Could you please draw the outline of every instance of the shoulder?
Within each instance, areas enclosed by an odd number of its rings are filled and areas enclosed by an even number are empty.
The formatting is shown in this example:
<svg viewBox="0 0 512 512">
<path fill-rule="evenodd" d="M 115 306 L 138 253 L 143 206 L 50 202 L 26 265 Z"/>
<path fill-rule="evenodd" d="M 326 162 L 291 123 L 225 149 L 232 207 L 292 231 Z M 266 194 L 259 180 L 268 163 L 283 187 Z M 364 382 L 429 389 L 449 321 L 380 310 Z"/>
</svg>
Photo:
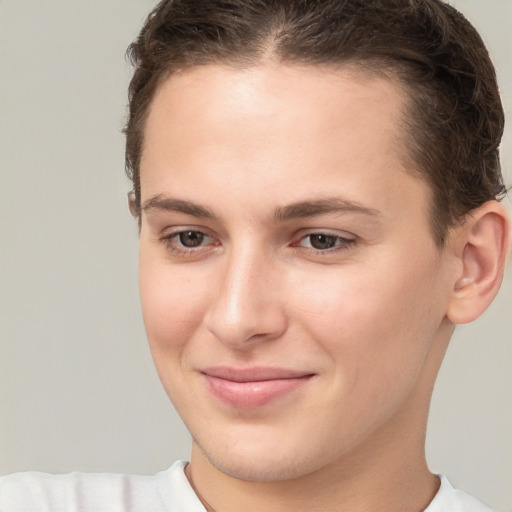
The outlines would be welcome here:
<svg viewBox="0 0 512 512">
<path fill-rule="evenodd" d="M 84 512 L 100 510 L 104 510 L 107 502 L 109 512 L 123 512 L 128 509 L 127 504 L 132 503 L 146 502 L 152 505 L 158 504 L 158 496 L 155 490 L 154 477 L 134 476 L 115 474 L 94 474 L 77 472 L 55 475 L 37 472 L 22 472 L 0 478 L 0 511 L 5 512 Z M 152 507 L 158 511 L 166 509 Z"/>
<path fill-rule="evenodd" d="M 490 508 L 485 505 L 475 498 L 460 490 L 454 488 L 445 476 L 440 476 L 441 483 L 440 488 L 434 499 L 424 512 L 493 512 Z"/>
<path fill-rule="evenodd" d="M 83 473 L 77 472 L 59 475 L 36 472 L 17 473 L 0 478 L 0 511 L 7 512 L 84 512 L 103 510 L 110 512 L 162 511 L 179 510 L 181 506 L 186 506 L 187 510 L 203 512 L 204 510 L 189 484 L 184 473 L 185 462 L 179 460 L 167 470 L 152 476 L 114 474 L 104 473 Z"/>
</svg>

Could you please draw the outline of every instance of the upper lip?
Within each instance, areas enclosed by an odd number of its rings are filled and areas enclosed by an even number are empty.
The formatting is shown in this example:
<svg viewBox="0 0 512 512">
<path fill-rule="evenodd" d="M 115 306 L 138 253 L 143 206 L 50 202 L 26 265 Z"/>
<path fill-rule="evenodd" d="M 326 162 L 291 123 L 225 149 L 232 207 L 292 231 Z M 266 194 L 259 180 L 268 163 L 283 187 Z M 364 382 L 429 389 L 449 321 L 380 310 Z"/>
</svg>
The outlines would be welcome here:
<svg viewBox="0 0 512 512">
<path fill-rule="evenodd" d="M 202 373 L 208 376 L 238 382 L 252 382 L 273 380 L 301 378 L 313 376 L 312 372 L 284 368 L 262 367 L 238 368 L 222 366 L 215 366 L 202 369 Z"/>
</svg>

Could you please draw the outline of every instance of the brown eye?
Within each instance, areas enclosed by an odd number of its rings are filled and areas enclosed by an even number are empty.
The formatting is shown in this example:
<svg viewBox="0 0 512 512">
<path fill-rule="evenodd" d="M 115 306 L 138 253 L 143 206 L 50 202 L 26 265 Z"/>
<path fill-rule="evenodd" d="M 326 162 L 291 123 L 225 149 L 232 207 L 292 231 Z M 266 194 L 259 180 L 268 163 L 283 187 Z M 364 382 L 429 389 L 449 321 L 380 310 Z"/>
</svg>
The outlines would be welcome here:
<svg viewBox="0 0 512 512">
<path fill-rule="evenodd" d="M 337 241 L 339 237 L 327 234 L 320 233 L 318 234 L 312 234 L 308 236 L 311 246 L 316 249 L 321 250 L 329 249 L 335 246 Z"/>
<path fill-rule="evenodd" d="M 186 247 L 196 247 L 201 245 L 204 240 L 205 236 L 204 234 L 198 231 L 185 231 L 178 234 L 180 244 Z"/>
</svg>

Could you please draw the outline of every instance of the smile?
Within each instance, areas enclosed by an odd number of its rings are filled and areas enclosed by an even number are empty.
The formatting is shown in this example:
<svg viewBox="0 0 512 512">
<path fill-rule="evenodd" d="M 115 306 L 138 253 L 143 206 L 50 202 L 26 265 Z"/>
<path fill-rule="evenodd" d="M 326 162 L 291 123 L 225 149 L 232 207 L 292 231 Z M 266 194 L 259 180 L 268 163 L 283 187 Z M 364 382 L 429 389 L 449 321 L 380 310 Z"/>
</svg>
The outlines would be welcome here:
<svg viewBox="0 0 512 512">
<path fill-rule="evenodd" d="M 245 369 L 221 368 L 217 367 L 207 369 L 202 372 L 206 381 L 207 387 L 211 393 L 223 403 L 235 408 L 246 409 L 261 407 L 270 403 L 285 395 L 289 394 L 309 381 L 313 374 L 283 369 L 259 368 Z"/>
</svg>

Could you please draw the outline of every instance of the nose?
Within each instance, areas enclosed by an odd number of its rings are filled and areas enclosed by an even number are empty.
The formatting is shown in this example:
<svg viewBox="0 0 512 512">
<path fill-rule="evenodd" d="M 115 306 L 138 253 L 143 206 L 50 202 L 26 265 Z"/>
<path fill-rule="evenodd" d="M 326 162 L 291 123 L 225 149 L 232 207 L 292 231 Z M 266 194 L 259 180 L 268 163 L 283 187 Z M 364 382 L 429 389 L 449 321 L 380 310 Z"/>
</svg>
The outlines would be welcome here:
<svg viewBox="0 0 512 512">
<path fill-rule="evenodd" d="M 272 264 L 271 257 L 263 255 L 247 248 L 225 257 L 215 281 L 216 285 L 212 299 L 203 319 L 206 328 L 218 339 L 223 343 L 238 350 L 250 349 L 256 341 L 276 339 L 284 333 L 287 328 L 287 317 L 279 285 L 280 274 L 278 269 Z"/>
</svg>

